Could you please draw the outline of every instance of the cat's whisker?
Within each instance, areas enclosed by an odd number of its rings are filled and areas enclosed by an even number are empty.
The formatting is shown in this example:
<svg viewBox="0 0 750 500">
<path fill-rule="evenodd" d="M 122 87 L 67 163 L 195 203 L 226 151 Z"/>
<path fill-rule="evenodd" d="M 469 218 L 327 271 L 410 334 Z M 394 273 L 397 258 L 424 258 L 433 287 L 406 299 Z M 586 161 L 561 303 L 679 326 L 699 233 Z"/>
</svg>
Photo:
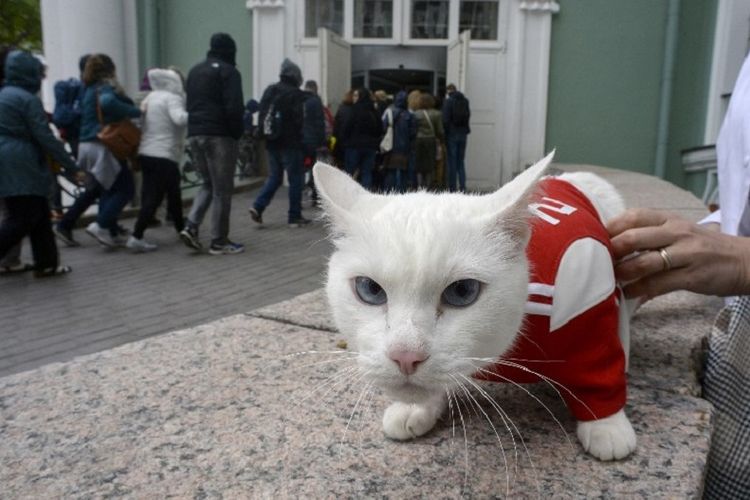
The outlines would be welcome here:
<svg viewBox="0 0 750 500">
<path fill-rule="evenodd" d="M 326 354 L 339 355 L 345 354 L 354 355 L 359 355 L 359 353 L 354 351 L 344 350 L 326 351 L 322 351 L 312 350 L 310 351 L 302 351 L 288 354 L 283 356 L 282 359 L 292 358 L 297 357 L 308 355 L 328 355 Z"/>
<path fill-rule="evenodd" d="M 340 358 L 321 361 L 299 365 L 293 366 L 292 369 L 300 369 L 337 363 L 351 363 L 356 361 L 357 357 L 348 357 L 350 358 L 342 357 L 338 357 Z"/>
<path fill-rule="evenodd" d="M 372 412 L 375 392 L 372 388 L 374 384 L 370 384 L 370 387 L 367 398 L 364 411 L 360 417 L 361 425 L 359 429 L 359 448 L 361 451 L 363 440 L 363 436 L 367 423 L 370 419 L 370 418 L 374 413 Z"/>
<path fill-rule="evenodd" d="M 574 452 L 575 448 L 567 432 L 562 424 L 552 411 L 539 397 L 532 393 L 529 389 L 507 377 L 501 376 L 493 372 L 477 366 L 477 372 L 498 377 L 505 382 L 509 383 L 526 393 L 530 397 L 536 401 L 551 417 L 563 433 L 567 442 Z"/>
<path fill-rule="evenodd" d="M 296 409 L 303 403 L 320 391 L 331 385 L 328 390 L 320 399 L 320 401 L 324 401 L 325 397 L 330 391 L 334 387 L 339 384 L 342 380 L 344 381 L 348 380 L 349 376 L 355 373 L 360 368 L 356 365 L 354 365 L 336 373 L 326 378 L 319 384 L 306 393 L 304 397 L 293 404 L 291 409 Z"/>
<path fill-rule="evenodd" d="M 483 415 L 489 424 L 493 431 L 500 447 L 505 469 L 506 481 L 506 496 L 509 496 L 510 490 L 510 474 L 508 464 L 508 460 L 502 440 L 492 420 L 484 410 L 471 392 L 453 375 L 449 375 L 456 383 L 461 388 L 464 393 L 474 405 Z M 463 378 L 470 382 L 463 374 L 458 374 Z"/>
<path fill-rule="evenodd" d="M 516 363 L 510 362 L 500 358 L 497 362 L 501 364 L 519 369 L 528 373 L 530 373 L 538 377 L 544 381 L 557 392 L 558 396 L 564 401 L 561 392 L 555 387 L 558 387 L 562 389 L 585 408 L 591 415 L 594 419 L 598 418 L 591 408 L 587 405 L 570 389 L 566 386 L 523 365 Z"/>
<path fill-rule="evenodd" d="M 371 385 L 371 382 L 367 382 L 361 392 L 355 403 L 351 414 L 348 420 L 341 439 L 340 443 L 342 446 L 345 440 L 347 432 L 363 398 L 370 389 Z M 365 377 L 369 373 L 365 372 L 359 379 L 360 380 Z M 360 411 L 360 418 L 361 416 L 361 409 Z"/>
<path fill-rule="evenodd" d="M 456 404 L 456 408 L 459 415 L 459 417 L 463 431 L 464 441 L 464 455 L 465 461 L 464 482 L 462 488 L 462 495 L 466 488 L 468 481 L 468 472 L 469 468 L 468 453 L 468 442 L 466 426 L 459 404 L 459 399 L 453 391 L 451 394 Z"/>
<path fill-rule="evenodd" d="M 513 430 L 518 436 L 534 474 L 538 492 L 541 497 L 541 486 L 537 469 L 521 432 L 513 420 L 494 398 L 491 397 L 488 392 L 475 381 L 461 373 L 461 376 L 479 392 L 491 405 L 496 411 L 501 418 L 511 438 L 514 448 L 514 457 L 515 461 L 514 468 L 514 474 L 517 478 L 519 465 L 518 452 L 518 447 Z"/>
</svg>

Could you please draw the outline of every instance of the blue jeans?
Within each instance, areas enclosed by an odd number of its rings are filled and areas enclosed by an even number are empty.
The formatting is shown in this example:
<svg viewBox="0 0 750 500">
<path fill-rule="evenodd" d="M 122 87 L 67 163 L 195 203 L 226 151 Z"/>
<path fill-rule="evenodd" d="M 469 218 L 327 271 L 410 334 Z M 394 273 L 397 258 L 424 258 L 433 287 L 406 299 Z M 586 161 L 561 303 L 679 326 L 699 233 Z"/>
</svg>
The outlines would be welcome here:
<svg viewBox="0 0 750 500">
<path fill-rule="evenodd" d="M 270 203 L 277 190 L 282 184 L 285 169 L 289 182 L 289 202 L 288 221 L 292 222 L 301 218 L 302 212 L 301 200 L 304 181 L 303 149 L 287 149 L 281 150 L 267 149 L 269 164 L 269 175 L 253 206 L 261 214 Z"/>
<path fill-rule="evenodd" d="M 401 193 L 405 192 L 405 178 L 407 174 L 407 170 L 393 169 L 386 169 L 386 171 L 383 188 L 387 192 L 394 192 Z"/>
<path fill-rule="evenodd" d="M 456 191 L 456 177 L 458 177 L 458 184 L 461 191 L 465 191 L 466 187 L 465 165 L 464 161 L 466 149 L 467 139 L 465 136 L 449 136 L 447 142 L 448 176 L 448 184 L 450 192 Z"/>
<path fill-rule="evenodd" d="M 111 233 L 116 234 L 117 228 L 118 218 L 125 206 L 132 200 L 135 190 L 133 176 L 128 166 L 123 164 L 122 167 L 110 189 L 103 191 L 100 196 L 97 218 L 97 222 L 101 228 L 109 229 Z"/>
<path fill-rule="evenodd" d="M 376 150 L 361 148 L 346 148 L 345 153 L 345 171 L 351 175 L 359 168 L 360 172 L 360 176 L 359 180 L 361 185 L 367 189 L 371 188 L 372 182 L 372 175 L 375 162 Z"/>
</svg>

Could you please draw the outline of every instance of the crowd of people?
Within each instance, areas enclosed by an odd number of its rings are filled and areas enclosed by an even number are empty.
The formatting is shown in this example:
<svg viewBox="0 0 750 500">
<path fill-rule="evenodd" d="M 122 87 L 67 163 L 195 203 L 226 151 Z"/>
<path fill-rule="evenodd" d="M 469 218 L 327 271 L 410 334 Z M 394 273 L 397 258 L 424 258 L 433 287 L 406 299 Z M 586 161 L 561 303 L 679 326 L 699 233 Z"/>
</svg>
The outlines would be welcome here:
<svg viewBox="0 0 750 500">
<path fill-rule="evenodd" d="M 0 273 L 34 271 L 38 277 L 70 273 L 70 267 L 59 265 L 55 236 L 67 246 L 81 245 L 73 232 L 91 205 L 98 204 L 95 218 L 84 231 L 105 248 L 126 247 L 136 252 L 156 251 L 157 245 L 144 238 L 148 228 L 157 221 L 156 212 L 166 198 L 166 216 L 185 245 L 196 251 L 204 251 L 199 229 L 210 208 L 210 255 L 238 254 L 245 246 L 230 239 L 230 217 L 237 157 L 249 144 L 266 146 L 268 177 L 249 209 L 250 219 L 262 225 L 264 212 L 286 176 L 289 183 L 288 226 L 301 228 L 312 222 L 302 214 L 302 190 L 309 187 L 313 203 L 318 202 L 310 167 L 318 160 L 338 165 L 373 191 L 403 192 L 417 189 L 466 190 L 464 159 L 470 117 L 469 102 L 451 83 L 442 102 L 422 90 L 404 90 L 393 96 L 364 88 L 351 89 L 343 97 L 335 115 L 322 103 L 315 80 L 304 81 L 299 66 L 287 59 L 282 62 L 278 82 L 265 89 L 260 100 L 244 103 L 240 73 L 236 67 L 236 45 L 230 34 L 214 33 L 205 59 L 194 66 L 185 77 L 177 67 L 147 69 L 137 94 L 130 98 L 118 80 L 114 62 L 107 54 L 88 54 L 80 57 L 78 78 L 55 82 L 55 112 L 46 114 L 38 94 L 45 70 L 42 59 L 22 50 L 3 49 L 3 87 L 0 96 L 0 148 L 4 159 L 0 174 Z M 201 183 L 186 218 L 183 213 L 180 165 L 186 146 Z M 140 208 L 133 229 L 125 228 L 119 221 L 125 206 L 136 201 Z M 137 124 L 137 142 L 124 154 L 111 141 L 129 142 L 127 132 L 121 128 L 124 123 Z M 76 195 L 71 206 L 63 209 L 63 190 L 58 176 L 75 186 Z M 34 263 L 21 263 L 20 250 L 24 236 L 30 239 Z M 21 130 L 21 123 L 34 122 L 33 135 Z"/>
</svg>

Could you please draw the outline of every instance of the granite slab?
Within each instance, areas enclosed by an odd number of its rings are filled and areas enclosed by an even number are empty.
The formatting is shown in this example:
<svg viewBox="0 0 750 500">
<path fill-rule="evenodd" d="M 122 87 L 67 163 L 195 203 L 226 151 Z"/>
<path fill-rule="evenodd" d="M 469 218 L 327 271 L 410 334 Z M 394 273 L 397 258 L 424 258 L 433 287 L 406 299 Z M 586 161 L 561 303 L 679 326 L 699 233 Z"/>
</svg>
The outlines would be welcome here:
<svg viewBox="0 0 750 500">
<path fill-rule="evenodd" d="M 112 350 L 0 379 L 0 498 L 192 497 L 197 498 L 316 498 L 383 497 L 478 498 L 510 496 L 588 497 L 592 496 L 699 497 L 711 429 L 711 412 L 709 403 L 692 396 L 640 387 L 631 388 L 628 410 L 639 438 L 639 448 L 628 460 L 604 464 L 584 454 L 574 438 L 574 424 L 556 394 L 545 386 L 528 386 L 537 400 L 515 387 L 488 383 L 484 390 L 501 405 L 512 423 L 506 423 L 478 390 L 471 388 L 477 405 L 461 394 L 443 423 L 425 437 L 409 443 L 392 442 L 383 436 L 379 421 L 387 403 L 379 393 L 365 391 L 351 367 L 351 355 L 336 347 L 337 333 L 300 326 L 240 314 L 206 325 L 129 344 Z M 296 303 L 301 308 L 311 305 L 304 295 Z"/>
</svg>

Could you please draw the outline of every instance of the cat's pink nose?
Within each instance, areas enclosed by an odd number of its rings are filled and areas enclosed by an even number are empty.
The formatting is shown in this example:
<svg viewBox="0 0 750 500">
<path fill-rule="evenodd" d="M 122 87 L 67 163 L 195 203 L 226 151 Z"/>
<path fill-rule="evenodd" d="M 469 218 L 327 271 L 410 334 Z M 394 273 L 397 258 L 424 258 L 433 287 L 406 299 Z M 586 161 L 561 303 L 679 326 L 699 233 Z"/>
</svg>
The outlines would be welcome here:
<svg viewBox="0 0 750 500">
<path fill-rule="evenodd" d="M 399 349 L 393 349 L 388 352 L 388 355 L 391 360 L 398 364 L 401 372 L 405 375 L 411 375 L 415 373 L 419 364 L 427 360 L 429 356 L 424 351 L 415 351 Z"/>
</svg>

